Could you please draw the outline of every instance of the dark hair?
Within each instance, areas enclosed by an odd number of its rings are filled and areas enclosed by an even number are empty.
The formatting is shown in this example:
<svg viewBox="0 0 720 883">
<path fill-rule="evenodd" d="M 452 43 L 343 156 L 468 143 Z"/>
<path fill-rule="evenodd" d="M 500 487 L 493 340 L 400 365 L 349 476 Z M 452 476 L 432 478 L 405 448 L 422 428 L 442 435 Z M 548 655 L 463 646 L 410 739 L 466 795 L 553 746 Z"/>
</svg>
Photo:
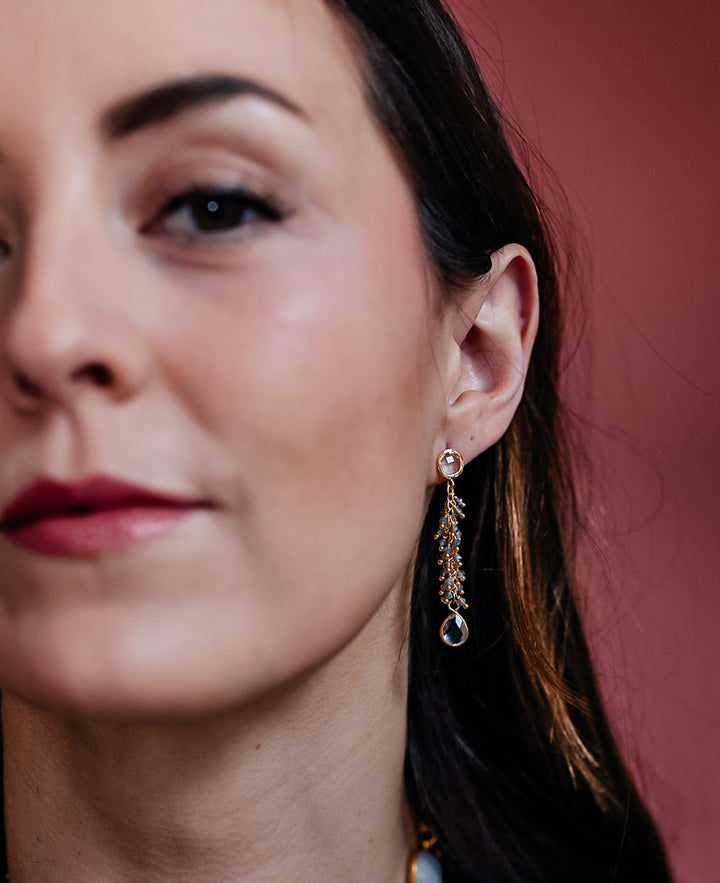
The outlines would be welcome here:
<svg viewBox="0 0 720 883">
<path fill-rule="evenodd" d="M 541 322 L 521 404 L 506 435 L 495 446 L 467 466 L 457 486 L 468 503 L 463 528 L 471 638 L 459 649 L 447 649 L 439 642 L 437 553 L 433 537 L 442 503 L 443 487 L 434 495 L 420 540 L 412 602 L 406 786 L 417 824 L 430 824 L 438 834 L 446 881 L 587 883 L 670 880 L 661 841 L 624 765 L 605 716 L 572 591 L 574 532 L 578 519 L 558 393 L 561 320 L 558 306 L 562 257 L 553 248 L 545 212 L 514 157 L 476 63 L 448 11 L 436 0 L 326 0 L 359 46 L 368 101 L 405 170 L 412 187 L 426 247 L 442 288 L 450 298 L 454 288 L 489 271 L 492 252 L 513 241 L 527 247 L 538 269 L 541 303 Z"/>
</svg>

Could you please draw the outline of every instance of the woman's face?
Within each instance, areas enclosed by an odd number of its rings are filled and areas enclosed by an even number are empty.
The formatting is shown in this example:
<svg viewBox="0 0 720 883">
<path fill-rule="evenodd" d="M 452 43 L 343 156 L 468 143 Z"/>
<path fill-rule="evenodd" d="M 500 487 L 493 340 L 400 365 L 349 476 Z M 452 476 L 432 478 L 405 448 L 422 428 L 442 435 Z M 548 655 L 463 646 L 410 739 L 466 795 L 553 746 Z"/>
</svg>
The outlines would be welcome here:
<svg viewBox="0 0 720 883">
<path fill-rule="evenodd" d="M 447 402 L 435 360 L 449 339 L 449 322 L 432 293 L 409 190 L 364 102 L 356 62 L 338 24 L 319 0 L 106 0 L 102 3 L 7 0 L 0 40 L 0 122 L 0 504 L 6 515 L 0 539 L 0 684 L 33 700 L 85 714 L 200 713 L 240 703 L 319 665 L 357 635 L 402 580 L 418 534 Z M 40 478 L 70 486 L 41 485 L 8 515 L 7 506 Z M 129 482 L 133 490 L 101 481 Z"/>
</svg>

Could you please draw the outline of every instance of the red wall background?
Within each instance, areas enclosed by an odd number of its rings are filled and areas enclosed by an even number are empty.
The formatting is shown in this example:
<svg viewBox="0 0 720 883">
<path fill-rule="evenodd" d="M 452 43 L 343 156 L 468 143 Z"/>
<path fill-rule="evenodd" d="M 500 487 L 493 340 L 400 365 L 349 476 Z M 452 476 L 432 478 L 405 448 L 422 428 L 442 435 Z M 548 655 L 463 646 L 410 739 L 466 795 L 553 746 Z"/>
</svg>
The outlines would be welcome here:
<svg viewBox="0 0 720 883">
<path fill-rule="evenodd" d="M 715 0 L 687 3 L 680 0 L 574 0 L 455 0 L 454 9 L 478 42 L 479 59 L 504 109 L 517 118 L 560 178 L 573 205 L 576 225 L 592 253 L 586 347 L 571 369 L 569 391 L 589 422 L 588 443 L 593 462 L 594 488 L 588 512 L 603 557 L 590 556 L 587 565 L 587 620 L 601 679 L 621 741 L 662 830 L 679 883 L 720 881 L 720 703 L 717 696 L 720 679 L 720 465 L 720 292 L 718 260 L 720 250 L 720 5 Z"/>
</svg>

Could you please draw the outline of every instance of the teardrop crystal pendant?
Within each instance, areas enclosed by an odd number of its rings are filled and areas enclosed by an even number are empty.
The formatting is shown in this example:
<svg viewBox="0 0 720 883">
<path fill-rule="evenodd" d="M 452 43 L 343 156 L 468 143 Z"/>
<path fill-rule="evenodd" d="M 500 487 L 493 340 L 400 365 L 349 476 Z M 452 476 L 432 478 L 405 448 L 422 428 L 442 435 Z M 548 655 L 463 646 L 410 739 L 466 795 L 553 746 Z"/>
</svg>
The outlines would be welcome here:
<svg viewBox="0 0 720 883">
<path fill-rule="evenodd" d="M 452 612 L 444 621 L 440 630 L 440 635 L 443 642 L 447 645 L 453 647 L 458 647 L 465 643 L 468 637 L 469 632 L 467 624 L 463 617 L 458 612 Z"/>
</svg>

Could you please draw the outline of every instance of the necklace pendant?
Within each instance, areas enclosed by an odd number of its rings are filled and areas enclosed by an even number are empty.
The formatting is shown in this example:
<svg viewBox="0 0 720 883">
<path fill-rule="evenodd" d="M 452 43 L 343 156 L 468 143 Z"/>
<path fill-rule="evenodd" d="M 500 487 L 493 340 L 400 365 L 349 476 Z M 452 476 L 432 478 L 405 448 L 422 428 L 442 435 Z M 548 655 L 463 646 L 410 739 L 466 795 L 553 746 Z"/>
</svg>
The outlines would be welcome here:
<svg viewBox="0 0 720 883">
<path fill-rule="evenodd" d="M 429 851 L 425 849 L 419 849 L 411 858 L 408 871 L 408 883 L 442 883 L 442 869 L 436 857 Z"/>
</svg>

